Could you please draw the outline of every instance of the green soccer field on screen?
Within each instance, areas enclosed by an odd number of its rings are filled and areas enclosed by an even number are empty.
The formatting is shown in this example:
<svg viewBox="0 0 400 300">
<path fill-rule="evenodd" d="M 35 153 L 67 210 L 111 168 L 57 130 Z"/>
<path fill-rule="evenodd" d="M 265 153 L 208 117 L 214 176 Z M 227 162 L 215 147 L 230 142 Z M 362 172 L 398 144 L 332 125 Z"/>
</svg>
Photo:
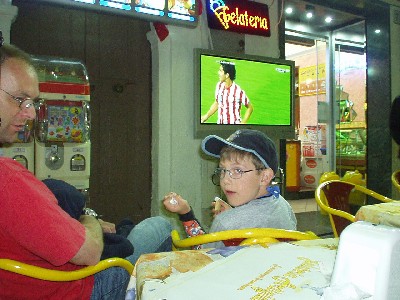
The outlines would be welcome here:
<svg viewBox="0 0 400 300">
<path fill-rule="evenodd" d="M 246 94 L 254 108 L 254 110 L 247 124 L 252 125 L 291 125 L 291 96 L 292 90 L 291 73 L 292 71 L 290 65 L 277 64 L 269 62 L 238 59 L 206 55 L 202 55 L 200 68 L 201 72 L 201 84 L 200 88 L 201 94 L 201 111 L 200 115 L 204 115 L 208 110 L 215 100 L 215 91 L 218 80 L 218 71 L 220 66 L 219 61 L 228 61 L 235 64 L 236 72 L 236 77 L 235 81 Z M 216 113 L 208 119 L 206 123 L 213 124 L 217 124 L 218 113 Z M 243 116 L 245 112 L 246 108 L 242 106 L 241 115 Z"/>
</svg>

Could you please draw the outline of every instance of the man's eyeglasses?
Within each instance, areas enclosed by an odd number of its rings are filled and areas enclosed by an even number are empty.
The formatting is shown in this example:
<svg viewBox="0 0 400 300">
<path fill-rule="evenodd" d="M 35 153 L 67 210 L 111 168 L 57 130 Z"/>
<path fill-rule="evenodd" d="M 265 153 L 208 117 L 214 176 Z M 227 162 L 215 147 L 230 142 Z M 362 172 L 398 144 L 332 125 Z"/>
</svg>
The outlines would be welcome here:
<svg viewBox="0 0 400 300">
<path fill-rule="evenodd" d="M 225 176 L 227 172 L 231 178 L 234 179 L 240 179 L 244 173 L 246 173 L 258 170 L 262 170 L 265 168 L 260 168 L 249 170 L 242 170 L 239 168 L 235 168 L 230 170 L 222 168 L 216 168 L 213 175 L 212 176 L 212 180 L 213 184 L 219 186 L 220 184 L 220 180 L 222 180 Z"/>
<path fill-rule="evenodd" d="M 2 91 L 8 95 L 14 100 L 18 102 L 18 105 L 20 109 L 26 108 L 28 109 L 32 107 L 35 109 L 38 109 L 39 105 L 39 103 L 35 101 L 28 97 L 18 97 L 13 95 L 1 88 L 0 89 Z"/>
</svg>

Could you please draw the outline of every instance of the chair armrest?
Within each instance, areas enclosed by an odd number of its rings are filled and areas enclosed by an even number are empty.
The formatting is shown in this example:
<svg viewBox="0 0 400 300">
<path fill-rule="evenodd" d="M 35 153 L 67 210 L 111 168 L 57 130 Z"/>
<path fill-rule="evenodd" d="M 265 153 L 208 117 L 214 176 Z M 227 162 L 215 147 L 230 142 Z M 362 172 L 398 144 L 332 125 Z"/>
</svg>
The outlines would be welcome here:
<svg viewBox="0 0 400 300">
<path fill-rule="evenodd" d="M 312 232 L 302 232 L 298 231 L 281 229 L 271 228 L 246 228 L 248 229 L 243 229 L 224 231 L 217 232 L 200 235 L 187 238 L 181 240 L 179 234 L 176 230 L 171 231 L 171 235 L 174 247 L 179 248 L 187 248 L 196 245 L 204 244 L 219 241 L 234 239 L 247 239 L 247 243 L 249 243 L 250 239 L 271 238 L 271 241 L 279 239 L 305 240 L 318 239 L 319 237 Z"/>
<path fill-rule="evenodd" d="M 72 271 L 65 271 L 53 270 L 35 266 L 9 259 L 0 259 L 0 269 L 12 272 L 34 278 L 49 281 L 72 281 L 84 278 L 106 269 L 108 268 L 117 266 L 125 269 L 131 274 L 132 274 L 134 266 L 127 260 L 120 258 L 110 258 L 101 261 L 97 264 L 93 266 L 88 266 L 78 270 Z"/>
</svg>

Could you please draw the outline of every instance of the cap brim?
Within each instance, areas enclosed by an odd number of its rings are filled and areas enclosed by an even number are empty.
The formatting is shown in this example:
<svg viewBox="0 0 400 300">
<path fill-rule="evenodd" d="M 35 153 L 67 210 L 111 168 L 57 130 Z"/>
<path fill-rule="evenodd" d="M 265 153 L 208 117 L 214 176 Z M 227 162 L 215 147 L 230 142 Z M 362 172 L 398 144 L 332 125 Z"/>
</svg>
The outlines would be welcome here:
<svg viewBox="0 0 400 300">
<path fill-rule="evenodd" d="M 210 135 L 205 138 L 202 142 L 201 147 L 204 152 L 205 153 L 211 156 L 219 158 L 220 157 L 220 153 L 222 148 L 227 145 L 235 146 L 224 139 L 218 136 L 214 135 Z"/>
</svg>

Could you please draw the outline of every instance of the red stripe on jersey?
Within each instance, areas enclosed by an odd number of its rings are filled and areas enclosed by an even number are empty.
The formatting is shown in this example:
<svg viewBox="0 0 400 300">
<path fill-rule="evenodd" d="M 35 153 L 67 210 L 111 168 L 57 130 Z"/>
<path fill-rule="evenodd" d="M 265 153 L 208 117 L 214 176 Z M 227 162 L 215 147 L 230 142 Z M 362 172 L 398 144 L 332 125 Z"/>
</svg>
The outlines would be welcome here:
<svg viewBox="0 0 400 300">
<path fill-rule="evenodd" d="M 225 104 L 226 102 L 225 107 L 226 107 L 225 111 L 226 119 L 226 123 L 228 123 L 229 124 L 231 120 L 230 120 L 231 118 L 229 108 L 230 108 L 229 101 L 230 94 L 231 90 L 230 86 L 229 88 L 225 88 L 226 93 Z"/>
</svg>

